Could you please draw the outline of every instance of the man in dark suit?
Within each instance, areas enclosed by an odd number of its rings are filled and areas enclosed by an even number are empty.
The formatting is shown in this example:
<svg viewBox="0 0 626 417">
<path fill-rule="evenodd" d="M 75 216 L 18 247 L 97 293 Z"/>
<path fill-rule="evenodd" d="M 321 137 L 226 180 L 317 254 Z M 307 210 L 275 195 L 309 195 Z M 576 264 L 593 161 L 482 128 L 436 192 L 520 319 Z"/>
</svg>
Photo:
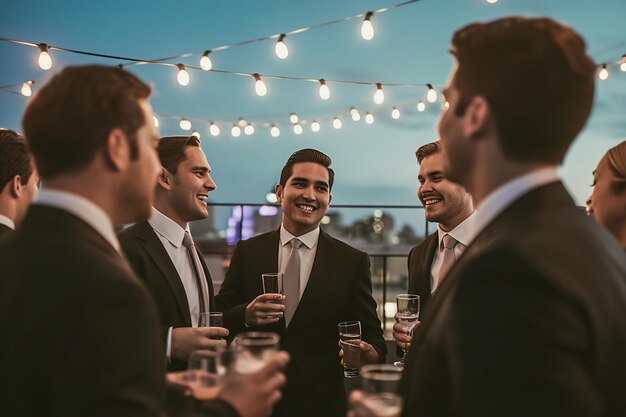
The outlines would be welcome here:
<svg viewBox="0 0 626 417">
<path fill-rule="evenodd" d="M 626 258 L 617 241 L 577 208 L 555 172 L 572 141 L 584 125 L 592 107 L 596 66 L 586 53 L 584 40 L 572 29 L 550 19 L 513 17 L 467 27 L 454 34 L 452 50 L 459 64 L 444 94 L 450 107 L 442 116 L 438 127 L 446 154 L 445 174 L 471 192 L 476 209 L 474 223 L 477 235 L 443 281 L 413 337 L 401 390 L 404 401 L 403 416 L 626 416 L 626 318 Z"/>
<path fill-rule="evenodd" d="M 194 136 L 163 137 L 159 141 L 158 152 L 161 165 L 155 192 L 153 216 L 148 220 L 140 222 L 126 229 L 119 234 L 120 243 L 133 269 L 144 282 L 156 300 L 165 339 L 164 345 L 170 365 L 169 370 L 186 370 L 189 354 L 195 350 L 225 345 L 225 340 L 215 340 L 208 337 L 223 337 L 227 335 L 226 329 L 219 327 L 198 327 L 200 312 L 214 311 L 213 286 L 209 270 L 191 238 L 188 222 L 205 218 L 209 215 L 205 199 L 216 187 L 210 176 L 211 168 L 200 146 L 200 141 Z M 190 244 L 189 249 L 184 243 Z"/>
<path fill-rule="evenodd" d="M 12 233 L 20 224 L 28 207 L 33 200 L 37 192 L 39 177 L 25 140 L 13 130 L 7 129 L 0 129 L 0 239 L 4 236 Z"/>
<path fill-rule="evenodd" d="M 420 315 L 423 315 L 433 293 L 439 285 L 452 264 L 460 257 L 472 237 L 471 220 L 474 211 L 471 196 L 463 187 L 448 180 L 443 173 L 444 156 L 439 141 L 422 145 L 415 153 L 419 166 L 418 180 L 419 184 L 417 195 L 423 206 L 427 221 L 438 223 L 437 230 L 412 249 L 408 258 L 408 270 L 409 274 L 408 293 L 420 295 Z M 407 334 L 396 313 L 393 337 L 398 348 L 409 349 L 412 333 Z"/>
<path fill-rule="evenodd" d="M 319 225 L 329 206 L 334 174 L 330 166 L 330 158 L 317 150 L 304 149 L 293 153 L 282 170 L 276 193 L 282 209 L 282 224 L 280 229 L 238 243 L 222 287 L 216 298 L 217 308 L 224 311 L 225 324 L 232 335 L 249 330 L 275 331 L 281 335 L 281 345 L 291 354 L 292 360 L 287 370 L 287 383 L 282 404 L 278 405 L 275 415 L 286 416 L 344 416 L 346 408 L 345 392 L 339 354 L 338 322 L 359 319 L 362 327 L 361 360 L 365 363 L 373 363 L 385 360 L 386 349 L 381 326 L 376 314 L 376 304 L 372 297 L 368 255 L 333 238 L 320 229 Z M 284 304 L 274 304 L 276 294 L 263 294 L 261 273 L 285 272 L 285 293 Z M 298 268 L 293 268 L 295 258 Z"/>
<path fill-rule="evenodd" d="M 148 292 L 124 259 L 112 224 L 140 221 L 150 216 L 153 189 L 159 166 L 156 151 L 158 138 L 147 99 L 151 88 L 128 72 L 116 68 L 93 65 L 65 68 L 35 95 L 27 107 L 23 120 L 24 130 L 44 184 L 37 201 L 28 211 L 19 230 L 0 243 L 0 325 L 4 336 L 0 345 L 0 408 L 6 416 L 163 416 L 165 392 L 165 364 L 155 304 Z M 217 398 L 206 404 L 206 415 L 256 417 L 267 415 L 284 379 L 277 371 L 286 361 L 286 354 L 277 356 L 267 368 L 240 382 L 240 388 L 227 382 Z M 245 401 L 251 398 L 259 401 L 251 405 Z"/>
</svg>

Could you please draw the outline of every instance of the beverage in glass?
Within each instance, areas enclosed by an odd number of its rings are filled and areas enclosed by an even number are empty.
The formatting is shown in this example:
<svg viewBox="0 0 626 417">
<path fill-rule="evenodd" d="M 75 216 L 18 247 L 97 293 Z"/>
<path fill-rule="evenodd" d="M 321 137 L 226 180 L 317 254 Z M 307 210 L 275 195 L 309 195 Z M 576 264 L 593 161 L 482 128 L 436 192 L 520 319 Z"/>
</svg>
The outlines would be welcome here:
<svg viewBox="0 0 626 417">
<path fill-rule="evenodd" d="M 412 335 L 413 328 L 414 328 L 418 321 L 420 308 L 420 299 L 419 295 L 413 294 L 401 294 L 396 296 L 398 320 L 400 325 L 405 329 L 407 335 Z M 396 367 L 404 367 L 404 361 L 408 348 L 405 346 L 402 347 L 403 355 L 399 361 L 393 362 Z"/>
<path fill-rule="evenodd" d="M 360 354 L 361 354 L 360 344 L 361 338 L 361 326 L 360 321 L 346 321 L 338 324 L 339 337 L 340 341 L 340 345 L 343 351 L 344 375 L 347 378 L 353 378 L 359 375 Z"/>
</svg>

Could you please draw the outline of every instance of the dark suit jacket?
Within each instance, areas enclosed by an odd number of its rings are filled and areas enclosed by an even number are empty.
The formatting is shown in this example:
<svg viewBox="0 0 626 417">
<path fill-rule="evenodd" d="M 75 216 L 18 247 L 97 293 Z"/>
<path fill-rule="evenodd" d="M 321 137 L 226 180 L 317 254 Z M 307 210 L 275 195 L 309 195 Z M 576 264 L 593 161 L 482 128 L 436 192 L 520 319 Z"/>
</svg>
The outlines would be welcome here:
<svg viewBox="0 0 626 417">
<path fill-rule="evenodd" d="M 614 238 L 577 209 L 561 183 L 554 183 L 530 191 L 507 208 L 482 231 L 452 268 L 433 298 L 420 326 L 416 330 L 407 360 L 402 389 L 405 402 L 402 416 L 611 416 L 626 415 L 626 272 L 626 257 Z"/>
<path fill-rule="evenodd" d="M 147 291 L 124 260 L 108 242 L 85 222 L 65 211 L 45 206 L 32 205 L 19 230 L 0 244 L 0 396 L 0 414 L 4 416 L 104 416 L 159 416 L 163 407 L 165 360 L 161 345 L 155 305 Z"/>
<path fill-rule="evenodd" d="M 416 294 L 420 296 L 420 317 L 422 317 L 426 307 L 429 303 L 431 296 L 431 270 L 432 262 L 438 246 L 438 233 L 434 232 L 412 249 L 407 259 L 409 276 L 408 281 L 408 293 L 412 294 Z"/>
<path fill-rule="evenodd" d="M 192 327 L 188 302 L 183 284 L 167 252 L 153 229 L 148 222 L 144 221 L 123 230 L 119 235 L 120 243 L 133 269 L 146 285 L 152 294 L 156 302 L 165 341 L 169 327 Z M 210 310 L 214 310 L 213 287 L 209 271 L 199 251 L 199 256 L 207 281 L 207 285 L 209 292 Z M 172 364 L 168 366 L 168 370 L 181 370 L 187 368 L 187 362 L 173 360 Z"/>
<path fill-rule="evenodd" d="M 7 226 L 3 224 L 0 224 L 0 239 L 1 239 L 10 235 L 14 233 L 14 230 Z"/>
<path fill-rule="evenodd" d="M 275 415 L 286 416 L 345 417 L 346 403 L 342 369 L 338 355 L 338 322 L 360 319 L 362 327 L 362 338 L 376 349 L 382 361 L 387 353 L 380 322 L 376 314 L 376 304 L 373 298 L 368 256 L 321 231 L 316 256 L 309 280 L 289 327 L 285 328 L 284 320 L 255 329 L 280 333 L 282 347 L 290 353 L 291 361 L 287 369 L 287 383 L 283 403 L 276 408 Z M 233 336 L 240 332 L 254 329 L 244 327 L 246 305 L 262 292 L 261 273 L 278 271 L 279 230 L 238 242 L 222 287 L 216 298 L 217 307 L 224 312 L 225 324 Z"/>
</svg>

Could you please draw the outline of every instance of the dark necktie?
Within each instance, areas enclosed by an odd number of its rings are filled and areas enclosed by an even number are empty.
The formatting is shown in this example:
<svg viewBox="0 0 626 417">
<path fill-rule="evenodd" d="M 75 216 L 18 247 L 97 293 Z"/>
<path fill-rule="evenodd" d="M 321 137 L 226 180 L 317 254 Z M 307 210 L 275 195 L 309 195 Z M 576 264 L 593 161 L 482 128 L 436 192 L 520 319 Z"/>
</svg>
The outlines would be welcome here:
<svg viewBox="0 0 626 417">
<path fill-rule="evenodd" d="M 284 269 L 284 292 L 286 297 L 285 302 L 285 316 L 286 326 L 288 326 L 295 312 L 299 301 L 300 287 L 300 256 L 299 249 L 303 243 L 299 239 L 295 238 L 289 242 L 291 246 L 291 250 Z"/>
</svg>

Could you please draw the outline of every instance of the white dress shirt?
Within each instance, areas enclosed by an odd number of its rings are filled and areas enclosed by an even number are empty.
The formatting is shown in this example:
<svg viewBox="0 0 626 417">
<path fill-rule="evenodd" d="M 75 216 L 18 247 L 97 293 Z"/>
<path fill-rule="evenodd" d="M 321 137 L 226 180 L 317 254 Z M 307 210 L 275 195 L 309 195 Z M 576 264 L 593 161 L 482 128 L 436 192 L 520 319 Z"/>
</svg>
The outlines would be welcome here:
<svg viewBox="0 0 626 417">
<path fill-rule="evenodd" d="M 0 214 L 0 224 L 4 225 L 12 229 L 13 230 L 15 230 L 15 225 L 13 221 L 9 218 L 5 216 Z"/>
<path fill-rule="evenodd" d="M 299 299 L 301 298 L 308 282 L 315 258 L 317 250 L 317 246 L 320 233 L 319 225 L 317 228 L 307 233 L 297 237 L 303 244 L 299 249 L 300 255 L 300 290 Z M 278 256 L 278 261 L 279 271 L 284 273 L 291 248 L 290 242 L 295 236 L 290 233 L 281 225 L 280 234 Z"/>
<path fill-rule="evenodd" d="M 119 242 L 115 233 L 113 225 L 108 215 L 97 205 L 91 201 L 79 195 L 60 190 L 42 189 L 37 194 L 35 198 L 34 204 L 43 205 L 60 209 L 69 212 L 84 221 L 94 229 L 114 248 L 121 254 Z"/>
</svg>

